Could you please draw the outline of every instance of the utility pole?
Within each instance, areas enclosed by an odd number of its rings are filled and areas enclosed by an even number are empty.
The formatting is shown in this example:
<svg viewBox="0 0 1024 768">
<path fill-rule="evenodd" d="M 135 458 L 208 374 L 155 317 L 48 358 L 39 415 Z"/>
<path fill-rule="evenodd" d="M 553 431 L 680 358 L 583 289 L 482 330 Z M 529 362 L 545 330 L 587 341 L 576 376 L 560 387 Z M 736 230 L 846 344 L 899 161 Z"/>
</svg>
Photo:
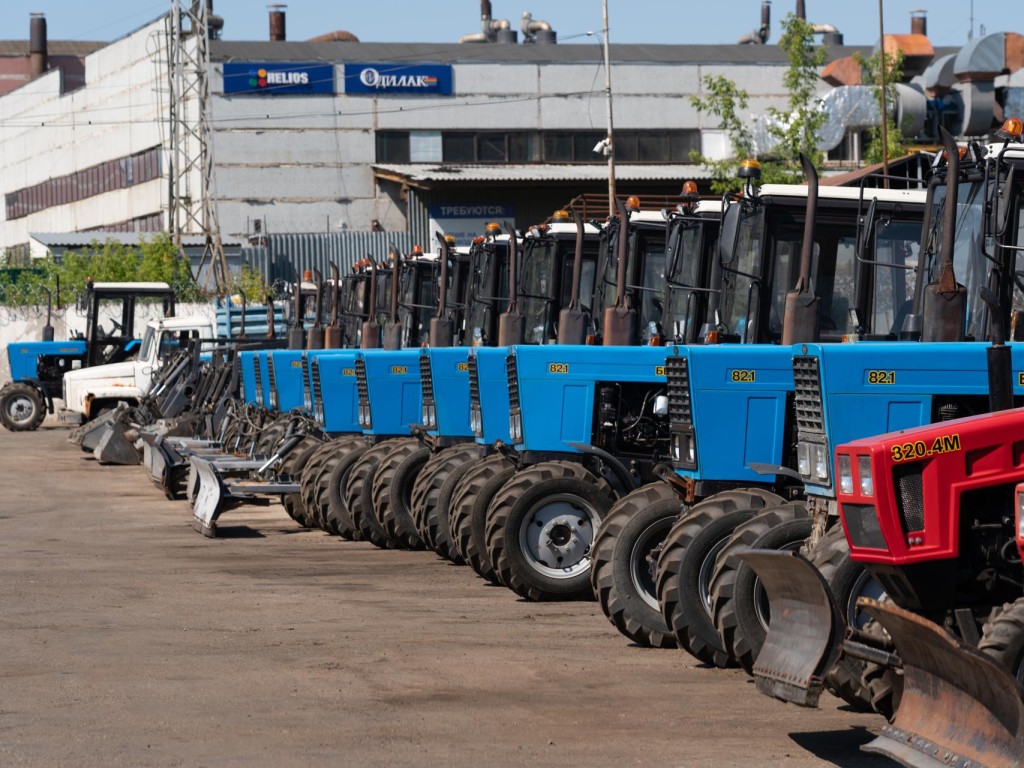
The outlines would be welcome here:
<svg viewBox="0 0 1024 768">
<path fill-rule="evenodd" d="M 608 159 L 608 194 L 609 216 L 615 215 L 615 194 L 616 190 L 615 179 L 615 154 L 613 132 L 613 120 L 612 91 L 609 48 L 609 27 L 608 0 L 603 0 L 603 47 L 606 90 L 607 112 L 607 131 L 605 151 Z"/>
<path fill-rule="evenodd" d="M 887 121 L 887 107 L 886 80 L 887 58 L 885 47 L 883 12 L 883 0 L 879 0 L 880 57 L 881 107 L 881 133 L 883 174 L 885 178 L 885 187 L 888 188 L 888 175 L 889 171 L 888 160 Z"/>
<path fill-rule="evenodd" d="M 168 230 L 181 258 L 188 258 L 182 243 L 182 235 L 205 235 L 206 243 L 196 274 L 208 260 L 218 291 L 225 291 L 228 284 L 228 269 L 221 239 L 216 206 L 212 196 L 212 150 L 209 120 L 209 40 L 219 34 L 223 21 L 212 13 L 212 0 L 172 0 L 166 31 L 169 89 L 169 135 L 168 170 L 169 192 Z M 199 199 L 195 200 L 193 186 L 197 180 Z"/>
</svg>

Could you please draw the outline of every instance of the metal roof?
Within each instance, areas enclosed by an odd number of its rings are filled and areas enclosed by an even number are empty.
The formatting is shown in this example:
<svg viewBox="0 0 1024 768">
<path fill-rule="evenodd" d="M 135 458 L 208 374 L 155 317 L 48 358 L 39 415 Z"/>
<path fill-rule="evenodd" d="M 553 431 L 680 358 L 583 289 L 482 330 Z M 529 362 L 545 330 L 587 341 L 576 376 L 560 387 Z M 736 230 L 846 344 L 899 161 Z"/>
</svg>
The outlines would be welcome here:
<svg viewBox="0 0 1024 768">
<path fill-rule="evenodd" d="M 108 42 L 90 41 L 75 41 L 51 40 L 46 43 L 49 56 L 85 56 L 109 44 Z M 0 57 L 27 57 L 29 53 L 29 40 L 0 40 Z"/>
<path fill-rule="evenodd" d="M 233 41 L 213 40 L 210 46 L 211 60 L 216 61 L 329 61 L 338 63 L 376 61 L 390 62 L 471 63 L 598 63 L 603 60 L 600 46 L 577 44 L 529 44 L 384 43 L 269 41 Z M 616 63 L 711 64 L 788 64 L 785 52 L 776 45 L 750 45 L 728 44 L 700 45 L 610 44 L 610 59 Z M 830 46 L 826 48 L 828 61 L 859 52 L 866 57 L 871 56 L 871 46 Z"/>
<path fill-rule="evenodd" d="M 88 247 L 95 242 L 102 243 L 112 240 L 123 245 L 138 245 L 141 239 L 151 240 L 159 233 L 150 232 L 87 231 L 83 232 L 49 233 L 30 233 L 30 238 L 49 248 L 55 247 L 62 248 L 75 248 Z M 190 248 L 200 248 L 205 246 L 206 240 L 204 235 L 182 235 L 182 246 Z M 236 247 L 241 245 L 240 241 L 222 236 L 222 244 L 227 247 Z"/>
<path fill-rule="evenodd" d="M 438 183 L 457 182 L 517 182 L 521 183 L 599 181 L 607 178 L 608 170 L 606 164 L 509 164 L 491 165 L 380 164 L 372 166 L 376 177 L 399 181 L 414 186 L 428 188 Z M 616 178 L 621 181 L 678 181 L 684 179 L 711 178 L 710 171 L 702 166 L 686 164 L 663 164 L 629 165 L 618 164 L 615 168 Z"/>
</svg>

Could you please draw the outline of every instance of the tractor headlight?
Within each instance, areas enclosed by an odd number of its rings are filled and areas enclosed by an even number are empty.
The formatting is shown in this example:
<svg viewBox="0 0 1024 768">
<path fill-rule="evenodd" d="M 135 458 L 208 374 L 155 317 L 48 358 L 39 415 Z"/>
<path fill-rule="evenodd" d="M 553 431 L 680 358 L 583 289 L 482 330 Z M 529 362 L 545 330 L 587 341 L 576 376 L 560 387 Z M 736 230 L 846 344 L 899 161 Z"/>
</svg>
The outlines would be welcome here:
<svg viewBox="0 0 1024 768">
<path fill-rule="evenodd" d="M 521 414 L 515 412 L 510 415 L 510 437 L 513 443 L 514 444 L 522 441 L 523 434 Z"/>
<path fill-rule="evenodd" d="M 429 429 L 436 428 L 436 406 L 431 404 L 424 404 L 422 408 L 422 418 L 423 426 Z"/>
<path fill-rule="evenodd" d="M 858 473 L 859 477 L 861 494 L 865 496 L 873 496 L 874 492 L 873 483 L 872 468 L 870 456 L 858 456 Z"/>
<path fill-rule="evenodd" d="M 1024 493 L 1017 493 L 1017 536 L 1019 540 L 1024 540 Z"/>
<path fill-rule="evenodd" d="M 800 442 L 797 447 L 797 457 L 798 471 L 801 477 L 810 478 L 810 447 L 808 443 Z"/>
<path fill-rule="evenodd" d="M 849 455 L 841 454 L 837 460 L 837 470 L 840 492 L 847 494 L 852 494 L 854 485 L 853 480 L 851 463 Z"/>
<path fill-rule="evenodd" d="M 815 479 L 823 482 L 827 481 L 829 477 L 828 466 L 828 459 L 827 446 L 820 444 L 813 445 L 814 465 L 814 473 Z"/>
<path fill-rule="evenodd" d="M 479 406 L 472 404 L 470 412 L 470 425 L 472 433 L 477 437 L 483 437 L 482 420 L 482 415 Z"/>
</svg>

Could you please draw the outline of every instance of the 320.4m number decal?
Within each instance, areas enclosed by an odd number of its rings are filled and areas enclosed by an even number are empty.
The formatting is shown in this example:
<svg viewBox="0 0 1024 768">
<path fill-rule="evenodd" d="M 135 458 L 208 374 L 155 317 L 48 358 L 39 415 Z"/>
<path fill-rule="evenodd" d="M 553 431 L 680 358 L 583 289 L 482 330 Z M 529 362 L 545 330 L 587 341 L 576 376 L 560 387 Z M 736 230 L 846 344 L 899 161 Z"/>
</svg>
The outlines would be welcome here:
<svg viewBox="0 0 1024 768">
<path fill-rule="evenodd" d="M 892 462 L 901 462 L 924 458 L 935 455 L 957 451 L 961 451 L 961 443 L 959 434 L 955 434 L 936 437 L 930 444 L 922 440 L 892 445 L 890 449 Z"/>
</svg>

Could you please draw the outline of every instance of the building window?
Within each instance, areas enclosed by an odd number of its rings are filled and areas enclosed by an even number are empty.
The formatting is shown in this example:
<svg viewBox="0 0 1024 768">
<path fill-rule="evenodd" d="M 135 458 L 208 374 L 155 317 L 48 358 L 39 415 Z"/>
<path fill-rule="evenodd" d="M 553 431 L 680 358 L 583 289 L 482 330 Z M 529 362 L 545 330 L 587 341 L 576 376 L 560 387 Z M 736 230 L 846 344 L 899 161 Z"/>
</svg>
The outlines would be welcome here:
<svg viewBox="0 0 1024 768">
<path fill-rule="evenodd" d="M 410 163 L 410 142 L 409 131 L 377 131 L 376 136 L 376 157 L 378 163 Z"/>
<path fill-rule="evenodd" d="M 467 132 L 444 132 L 442 140 L 443 161 L 449 163 L 476 163 L 476 154 L 475 150 L 476 138 L 475 134 Z"/>
</svg>

